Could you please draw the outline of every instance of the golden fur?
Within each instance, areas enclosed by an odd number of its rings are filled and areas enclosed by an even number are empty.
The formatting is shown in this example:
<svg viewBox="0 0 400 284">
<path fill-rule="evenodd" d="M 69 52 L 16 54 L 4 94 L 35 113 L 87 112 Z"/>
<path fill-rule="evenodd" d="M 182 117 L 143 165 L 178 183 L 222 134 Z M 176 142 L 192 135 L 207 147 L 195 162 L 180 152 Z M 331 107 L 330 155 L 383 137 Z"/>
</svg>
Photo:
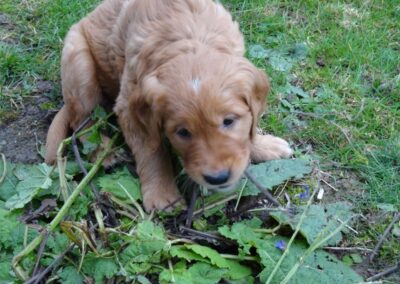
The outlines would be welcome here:
<svg viewBox="0 0 400 284">
<path fill-rule="evenodd" d="M 76 129 L 98 104 L 109 106 L 116 102 L 114 108 L 126 141 L 135 157 L 146 210 L 162 209 L 180 198 L 175 183 L 169 154 L 162 142 L 163 137 L 167 137 L 182 159 L 185 170 L 194 181 L 207 187 L 217 189 L 235 186 L 251 159 L 256 162 L 291 156 L 291 150 L 285 140 L 269 135 L 261 135 L 256 132 L 257 121 L 265 106 L 265 98 L 269 90 L 269 84 L 266 75 L 244 58 L 244 42 L 237 23 L 232 21 L 231 15 L 220 5 L 209 0 L 106 0 L 91 13 L 71 28 L 66 38 L 62 54 L 61 71 L 64 105 L 55 118 L 48 132 L 46 162 L 54 163 L 57 146 L 66 136 L 69 129 Z"/>
</svg>

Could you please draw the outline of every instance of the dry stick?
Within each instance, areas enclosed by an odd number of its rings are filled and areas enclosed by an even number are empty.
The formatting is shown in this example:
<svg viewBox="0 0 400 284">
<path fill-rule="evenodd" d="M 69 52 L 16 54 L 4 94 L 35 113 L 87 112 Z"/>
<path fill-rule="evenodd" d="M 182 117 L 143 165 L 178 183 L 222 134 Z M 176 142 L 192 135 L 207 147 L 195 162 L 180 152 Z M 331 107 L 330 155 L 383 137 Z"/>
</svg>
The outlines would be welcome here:
<svg viewBox="0 0 400 284">
<path fill-rule="evenodd" d="M 3 172 L 1 177 L 0 178 L 0 185 L 2 184 L 5 179 L 5 178 L 7 174 L 7 165 L 5 155 L 2 153 L 0 153 L 1 157 L 2 157 L 3 165 Z"/>
<path fill-rule="evenodd" d="M 104 159 L 108 156 L 111 151 L 113 145 L 117 139 L 119 135 L 117 134 L 112 137 L 105 150 L 99 157 L 92 168 L 75 189 L 71 194 L 62 207 L 58 213 L 54 218 L 51 223 L 46 226 L 45 231 L 52 232 L 58 225 L 67 213 L 69 209 L 82 190 L 85 188 L 90 181 L 96 174 L 101 167 Z M 13 258 L 12 263 L 12 267 L 18 278 L 22 280 L 27 280 L 28 276 L 27 272 L 19 265 L 19 262 L 36 248 L 40 244 L 44 237 L 44 234 L 42 233 L 34 239 L 19 253 Z"/>
<path fill-rule="evenodd" d="M 318 188 L 315 188 L 310 198 L 307 203 L 306 207 L 305 207 L 303 212 L 296 227 L 295 231 L 289 241 L 282 255 L 276 264 L 273 270 L 269 276 L 267 281 L 266 284 L 270 284 L 272 280 L 283 261 L 286 256 L 289 252 L 290 247 L 298 233 L 300 229 L 305 217 L 308 210 L 316 193 L 318 190 Z"/>
<path fill-rule="evenodd" d="M 394 216 L 392 221 L 389 225 L 385 230 L 374 249 L 369 258 L 369 262 L 372 262 L 377 254 L 383 243 L 385 239 L 386 239 L 392 228 L 395 224 L 397 222 L 400 220 L 400 212 L 397 212 Z"/>
<path fill-rule="evenodd" d="M 269 189 L 264 188 L 250 173 L 247 168 L 245 171 L 245 173 L 246 177 L 263 193 L 264 197 L 274 205 L 279 207 L 281 205 L 272 195 L 268 190 Z"/>
<path fill-rule="evenodd" d="M 400 269 L 400 263 L 399 261 L 396 265 L 389 268 L 369 278 L 367 278 L 367 281 L 374 281 L 380 279 L 393 273 Z"/>
</svg>

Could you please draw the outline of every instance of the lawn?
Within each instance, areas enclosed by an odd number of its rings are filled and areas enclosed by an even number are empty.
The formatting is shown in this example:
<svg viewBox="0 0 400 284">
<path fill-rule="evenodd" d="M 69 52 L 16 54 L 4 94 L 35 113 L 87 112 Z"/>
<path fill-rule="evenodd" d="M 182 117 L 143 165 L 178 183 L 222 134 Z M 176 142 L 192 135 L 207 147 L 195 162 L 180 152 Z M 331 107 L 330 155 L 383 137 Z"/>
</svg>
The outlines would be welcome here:
<svg viewBox="0 0 400 284">
<path fill-rule="evenodd" d="M 396 1 L 297 1 L 257 0 L 247 1 L 223 0 L 224 4 L 239 23 L 246 40 L 247 57 L 269 75 L 273 89 L 268 98 L 268 108 L 260 124 L 263 130 L 288 139 L 295 150 L 295 161 L 308 161 L 313 168 L 297 180 L 283 181 L 273 187 L 273 193 L 283 205 L 287 203 L 284 192 L 295 205 L 306 208 L 307 201 L 296 198 L 309 189 L 325 193 L 305 210 L 306 224 L 312 217 L 312 212 L 339 203 L 344 213 L 351 206 L 352 221 L 346 226 L 339 222 L 335 226 L 347 227 L 339 241 L 322 245 L 329 248 L 306 251 L 318 242 L 302 229 L 281 267 L 300 265 L 295 279 L 301 279 L 305 264 L 299 262 L 297 256 L 314 254 L 315 258 L 324 257 L 325 251 L 335 255 L 335 264 L 353 268 L 365 279 L 400 262 L 400 223 L 396 222 L 372 263 L 366 261 L 375 245 L 400 208 L 400 3 Z M 100 169 L 95 180 L 97 187 L 115 195 L 112 204 L 119 204 L 117 215 L 123 221 L 115 228 L 106 222 L 104 231 L 88 232 L 97 211 L 90 207 L 95 197 L 87 190 L 72 206 L 67 219 L 50 234 L 37 270 L 49 266 L 53 268 L 47 280 L 74 283 L 91 278 L 99 282 L 106 278 L 130 279 L 134 283 L 151 283 L 159 273 L 163 283 L 185 281 L 194 275 L 207 273 L 213 280 L 230 279 L 231 283 L 252 283 L 252 278 L 266 280 L 271 273 L 261 252 L 269 250 L 258 241 L 274 242 L 281 237 L 287 244 L 299 221 L 290 227 L 285 218 L 276 213 L 271 221 L 259 207 L 243 213 L 242 218 L 226 218 L 226 209 L 236 207 L 236 198 L 222 197 L 228 201 L 226 208 L 217 205 L 195 220 L 193 227 L 197 231 L 214 232 L 208 237 L 189 239 L 203 246 L 183 242 L 180 246 L 173 246 L 178 238 L 172 238 L 170 221 L 177 216 L 153 216 L 153 221 L 138 221 L 142 217 L 136 201 L 124 203 L 129 213 L 121 209 L 121 199 L 128 199 L 120 189 L 111 190 L 114 180 L 138 189 L 137 182 L 122 165 L 110 172 Z M 10 260 L 38 235 L 38 230 L 51 222 L 70 194 L 67 189 L 60 197 L 58 175 L 61 170 L 67 178 L 67 188 L 71 190 L 82 184 L 82 175 L 73 165 L 71 156 L 66 170 L 54 169 L 41 165 L 40 150 L 50 118 L 61 103 L 59 61 L 63 38 L 71 25 L 94 7 L 100 1 L 38 0 L 22 1 L 2 0 L 0 4 L 0 150 L 7 160 L 6 177 L 0 185 L 0 283 L 16 280 L 15 274 L 10 273 Z M 20 200 L 10 203 L 10 199 L 15 193 L 15 185 L 21 182 L 34 183 L 29 177 L 35 174 L 45 179 L 31 187 L 25 203 Z M 35 253 L 30 253 L 21 260 L 23 270 L 31 271 L 36 262 Z M 39 216 L 31 213 L 39 208 L 45 198 L 54 203 Z M 58 267 L 52 262 L 72 244 L 76 243 Z M 400 283 L 400 275 L 398 271 L 383 279 L 384 283 Z M 259 235 L 278 223 L 283 229 L 263 236 Z M 240 232 L 245 229 L 254 231 L 253 239 L 244 239 Z M 110 127 L 102 114 L 98 113 L 100 129 Z M 217 236 L 232 240 L 222 245 L 209 240 Z M 32 216 L 27 227 L 18 221 L 19 216 Z M 48 196 L 42 189 L 47 177 L 53 183 L 46 188 Z M 217 204 L 215 197 L 206 197 L 206 204 Z M 244 279 L 232 274 L 234 264 Z M 153 240 L 152 244 L 140 246 L 148 236 Z M 133 264 L 126 259 L 144 256 Z M 271 255 L 275 266 L 280 255 Z M 283 276 L 278 271 L 274 284 Z M 0 161 L 0 177 L 5 164 Z M 98 143 L 93 133 L 92 145 Z M 253 196 L 243 201 L 250 203 Z M 166 244 L 174 249 L 165 249 Z"/>
</svg>

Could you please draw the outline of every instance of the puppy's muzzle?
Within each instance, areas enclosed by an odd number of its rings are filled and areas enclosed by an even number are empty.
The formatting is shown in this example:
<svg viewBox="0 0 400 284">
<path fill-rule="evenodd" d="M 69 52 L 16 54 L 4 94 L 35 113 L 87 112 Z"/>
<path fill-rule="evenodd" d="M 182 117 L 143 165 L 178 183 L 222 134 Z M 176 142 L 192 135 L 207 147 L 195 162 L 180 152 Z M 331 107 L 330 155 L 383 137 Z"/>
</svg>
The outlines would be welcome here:
<svg viewBox="0 0 400 284">
<path fill-rule="evenodd" d="M 211 185 L 221 185 L 227 182 L 229 179 L 231 175 L 230 170 L 226 169 L 223 170 L 218 172 L 207 174 L 203 174 L 203 177 L 206 182 Z"/>
</svg>

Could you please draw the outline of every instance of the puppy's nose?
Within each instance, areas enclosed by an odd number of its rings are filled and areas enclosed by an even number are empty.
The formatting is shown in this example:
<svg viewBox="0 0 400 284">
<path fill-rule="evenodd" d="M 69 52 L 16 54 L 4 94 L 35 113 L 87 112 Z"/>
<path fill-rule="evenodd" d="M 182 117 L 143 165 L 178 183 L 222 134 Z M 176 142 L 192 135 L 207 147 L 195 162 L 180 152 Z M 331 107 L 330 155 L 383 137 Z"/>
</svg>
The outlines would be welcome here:
<svg viewBox="0 0 400 284">
<path fill-rule="evenodd" d="M 204 174 L 203 177 L 206 182 L 212 185 L 219 185 L 224 183 L 229 180 L 230 175 L 230 171 L 226 169 L 215 173 L 209 174 Z"/>
</svg>

